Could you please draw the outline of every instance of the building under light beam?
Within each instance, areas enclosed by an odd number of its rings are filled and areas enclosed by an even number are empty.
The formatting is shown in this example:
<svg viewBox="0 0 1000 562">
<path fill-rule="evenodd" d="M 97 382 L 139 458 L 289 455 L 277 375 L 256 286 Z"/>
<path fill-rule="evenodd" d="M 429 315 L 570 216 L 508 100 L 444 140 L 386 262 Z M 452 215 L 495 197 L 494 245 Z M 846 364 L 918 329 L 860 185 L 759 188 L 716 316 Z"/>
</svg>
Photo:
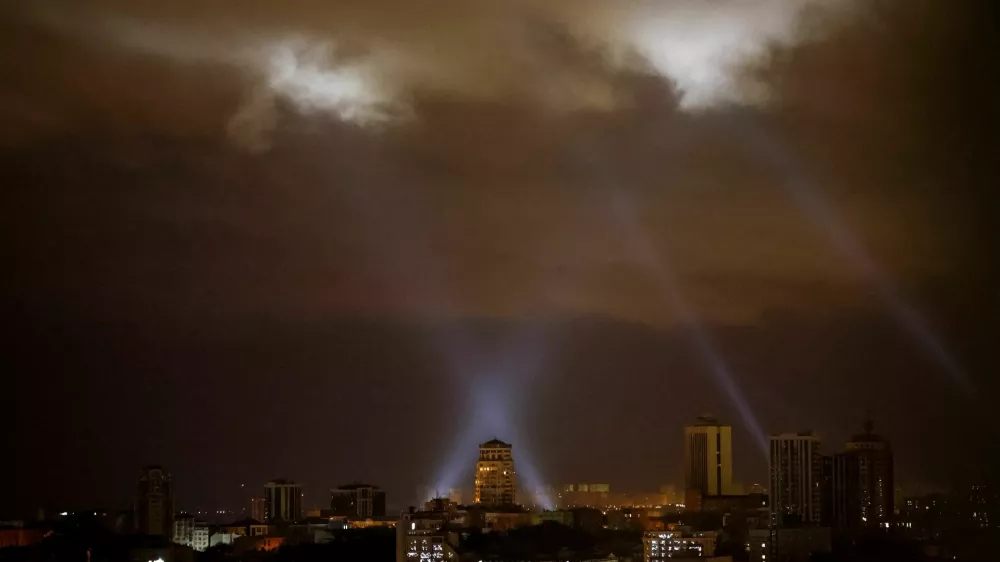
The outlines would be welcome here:
<svg viewBox="0 0 1000 562">
<path fill-rule="evenodd" d="M 474 503 L 490 505 L 512 504 L 516 503 L 516 476 L 511 445 L 497 439 L 493 439 L 480 445 L 479 450 L 479 457 L 476 469 Z"/>
<path fill-rule="evenodd" d="M 719 424 L 715 418 L 708 416 L 700 416 L 695 424 L 685 426 L 684 451 L 684 462 L 685 494 L 694 494 L 702 497 L 709 496 L 731 495 L 736 493 L 732 481 L 733 464 L 732 459 L 732 426 Z"/>
</svg>

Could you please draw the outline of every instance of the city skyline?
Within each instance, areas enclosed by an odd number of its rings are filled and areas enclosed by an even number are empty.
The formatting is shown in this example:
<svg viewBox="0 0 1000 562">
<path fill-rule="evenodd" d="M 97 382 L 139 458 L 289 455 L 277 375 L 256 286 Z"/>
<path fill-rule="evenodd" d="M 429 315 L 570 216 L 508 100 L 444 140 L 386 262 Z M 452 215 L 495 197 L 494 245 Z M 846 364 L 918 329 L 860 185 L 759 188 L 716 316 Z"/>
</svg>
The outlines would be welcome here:
<svg viewBox="0 0 1000 562">
<path fill-rule="evenodd" d="M 302 509 L 302 486 L 288 479 L 272 479 L 263 485 L 263 499 L 251 492 L 250 509 L 264 512 L 263 520 L 221 511 L 206 516 L 175 509 L 173 477 L 163 465 L 147 465 L 141 469 L 132 510 L 39 513 L 36 520 L 9 520 L 0 525 L 0 545 L 36 551 L 63 539 L 62 532 L 88 538 L 103 537 L 102 552 L 111 544 L 126 548 L 134 559 L 186 556 L 240 556 L 251 551 L 296 556 L 364 540 L 366 557 L 377 552 L 386 560 L 394 548 L 396 562 L 431 559 L 475 560 L 490 550 L 490 542 L 501 541 L 506 552 L 547 551 L 556 559 L 617 560 L 628 551 L 644 562 L 690 557 L 732 562 L 734 553 L 747 554 L 751 562 L 806 562 L 818 553 L 849 557 L 855 549 L 889 548 L 900 555 L 917 547 L 938 553 L 941 538 L 990 534 L 1000 499 L 992 484 L 979 482 L 941 494 L 912 494 L 898 504 L 894 500 L 894 467 L 891 441 L 876 431 L 870 410 L 861 427 L 842 447 L 824 451 L 822 439 L 810 431 L 769 435 L 769 490 L 727 490 L 731 427 L 706 414 L 683 426 L 684 504 L 669 504 L 677 486 L 665 485 L 655 499 L 613 495 L 608 483 L 572 483 L 535 491 L 518 490 L 513 444 L 494 438 L 478 445 L 474 500 L 465 506 L 443 496 L 400 510 L 386 508 L 386 493 L 378 486 L 357 482 L 331 488 L 327 509 Z M 946 550 L 985 554 L 984 547 L 949 544 Z M 557 489 L 556 502 L 536 501 Z M 584 546 L 583 536 L 604 546 Z M 606 559 L 595 558 L 595 551 L 605 553 Z"/>
<path fill-rule="evenodd" d="M 601 0 L 440 0 L 420 9 L 403 0 L 369 3 L 260 0 L 252 11 L 196 0 L 0 2 L 0 53 L 0 121 L 0 253 L 4 258 L 0 326 L 5 335 L 3 412 L 10 414 L 3 479 L 16 484 L 0 509 L 30 515 L 38 508 L 132 505 L 137 467 L 159 462 L 172 473 L 177 508 L 244 509 L 278 475 L 303 483 L 302 508 L 329 503 L 331 488 L 352 481 L 377 483 L 392 504 L 409 502 L 418 486 L 463 488 L 468 502 L 476 446 L 495 436 L 515 446 L 519 490 L 579 481 L 650 491 L 683 482 L 683 426 L 707 411 L 732 428 L 733 481 L 745 485 L 768 480 L 768 434 L 811 430 L 836 447 L 849 441 L 864 411 L 874 410 L 879 433 L 891 440 L 896 485 L 937 487 L 1000 470 L 993 446 L 1000 434 L 990 399 L 999 394 L 1000 262 L 994 126 L 996 36 L 982 2 L 825 0 L 614 3 Z"/>
<path fill-rule="evenodd" d="M 344 510 L 349 503 L 352 514 L 356 509 L 358 515 L 403 511 L 409 506 L 420 505 L 425 501 L 428 490 L 422 487 L 417 499 L 405 494 L 400 497 L 392 497 L 391 502 L 387 502 L 385 492 L 381 487 L 357 483 L 335 486 L 328 489 L 329 494 L 325 499 L 321 496 L 311 504 L 305 502 L 303 490 L 309 486 L 297 481 L 282 479 L 270 479 L 259 489 L 239 484 L 240 498 L 234 501 L 224 502 L 225 510 L 201 509 L 189 506 L 176 506 L 176 512 L 208 517 L 214 520 L 228 520 L 236 516 L 253 519 L 265 523 L 271 518 L 266 514 L 276 510 L 286 513 L 300 513 L 295 519 L 302 518 L 307 511 L 320 511 L 332 508 L 331 513 L 344 515 L 337 509 Z M 843 453 L 829 443 L 824 446 L 823 438 L 813 432 L 771 434 L 769 438 L 772 442 L 787 439 L 801 440 L 806 439 L 811 441 L 810 456 L 818 460 L 812 475 L 817 481 L 824 476 L 822 464 L 824 457 L 834 461 L 835 457 L 858 452 L 857 450 L 870 448 L 872 443 L 889 443 L 882 437 L 872 433 L 871 411 L 867 411 L 864 425 L 865 433 L 851 435 Z M 512 445 L 495 438 L 479 445 L 478 461 L 469 474 L 470 503 L 479 503 L 478 485 L 482 477 L 480 471 L 487 465 L 509 465 L 509 470 L 513 469 L 511 451 Z M 532 507 L 547 509 L 556 506 L 555 497 L 562 491 L 574 491 L 578 488 L 591 488 L 589 484 L 561 484 L 553 482 L 542 486 L 548 490 L 543 493 L 540 489 L 518 489 L 514 483 L 512 494 L 517 502 L 499 502 L 530 505 L 540 498 L 536 494 L 546 495 L 542 505 Z M 682 451 L 677 453 L 684 471 L 690 468 L 685 458 L 689 451 L 692 432 L 707 428 L 726 428 L 728 434 L 731 427 L 722 423 L 715 417 L 702 414 L 698 416 L 696 422 L 685 424 L 682 428 L 684 436 Z M 679 501 L 691 500 L 690 496 L 685 498 L 683 479 L 680 484 L 663 482 L 654 487 L 643 487 L 615 486 L 616 493 L 625 494 L 645 493 L 652 497 L 666 497 L 670 495 L 662 489 L 671 488 Z M 766 496 L 774 484 L 773 468 L 769 479 L 743 484 L 730 483 L 725 494 L 706 494 L 710 496 L 719 495 L 730 496 L 754 493 L 751 488 L 760 488 L 763 481 L 767 486 L 763 491 Z M 919 495 L 943 489 L 919 483 L 909 490 L 911 495 Z M 462 496 L 460 487 L 442 491 L 431 491 L 433 498 Z M 144 476 L 149 470 L 164 472 L 167 483 L 172 484 L 173 475 L 157 465 L 148 465 L 144 470 Z M 609 484 L 594 484 L 597 490 L 606 494 L 610 492 Z M 817 496 L 813 515 L 814 522 L 819 523 L 819 500 Z M 91 502 L 83 507 L 93 507 L 98 504 L 105 510 L 109 506 L 104 502 Z M 893 483 L 894 470 L 889 462 L 889 486 Z M 500 452 L 507 451 L 506 457 L 489 454 L 494 449 Z M 298 501 L 289 498 L 285 488 L 298 491 L 292 494 Z M 336 497 L 349 498 L 346 504 L 336 499 Z M 133 495 L 131 500 L 137 507 L 139 499 Z M 172 503 L 172 485 L 167 489 Z M 360 489 L 365 497 L 355 497 Z M 824 517 L 837 518 L 836 514 L 829 514 Z M 823 498 L 822 502 L 833 501 L 832 498 Z M 42 509 L 46 507 L 53 512 L 50 506 L 37 506 Z M 254 516 L 259 508 L 261 517 Z M 262 488 L 264 497 L 258 496 Z M 892 498 L 892 491 L 888 491 L 888 497 Z M 728 458 L 729 465 L 733 463 L 732 458 Z M 700 503 L 694 508 L 700 511 Z M 140 486 L 147 477 L 143 476 Z M 314 484 L 315 488 L 323 484 Z M 501 494 L 494 490 L 492 494 Z"/>
</svg>

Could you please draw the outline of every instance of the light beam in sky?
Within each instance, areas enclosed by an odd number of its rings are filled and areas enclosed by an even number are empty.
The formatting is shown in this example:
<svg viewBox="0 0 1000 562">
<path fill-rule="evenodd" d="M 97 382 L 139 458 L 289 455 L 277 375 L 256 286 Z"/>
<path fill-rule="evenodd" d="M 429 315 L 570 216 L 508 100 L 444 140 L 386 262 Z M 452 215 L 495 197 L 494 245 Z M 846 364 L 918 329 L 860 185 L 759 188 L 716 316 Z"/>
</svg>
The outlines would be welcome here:
<svg viewBox="0 0 1000 562">
<path fill-rule="evenodd" d="M 737 133 L 749 150 L 782 178 L 782 187 L 809 217 L 811 222 L 854 269 L 860 272 L 873 286 L 891 315 L 924 352 L 961 388 L 968 393 L 974 390 L 966 372 L 923 316 L 905 297 L 893 281 L 875 261 L 857 237 L 848 229 L 837 215 L 832 205 L 823 196 L 820 189 L 799 163 L 794 154 L 777 135 L 769 131 L 761 122 L 746 114 L 727 115 L 724 121 L 727 130 Z"/>
<path fill-rule="evenodd" d="M 721 389 L 739 415 L 762 455 L 766 457 L 768 449 L 767 437 L 742 391 L 739 384 L 711 335 L 703 326 L 695 311 L 688 302 L 667 260 L 661 256 L 647 235 L 643 232 L 633 203 L 614 177 L 614 172 L 604 165 L 597 150 L 582 149 L 583 155 L 582 161 L 587 162 L 595 172 L 594 177 L 603 184 L 599 188 L 609 193 L 608 208 L 623 240 L 634 256 L 653 276 L 662 292 L 664 302 L 678 318 L 677 324 L 700 362 L 704 365 L 717 387 Z"/>
</svg>

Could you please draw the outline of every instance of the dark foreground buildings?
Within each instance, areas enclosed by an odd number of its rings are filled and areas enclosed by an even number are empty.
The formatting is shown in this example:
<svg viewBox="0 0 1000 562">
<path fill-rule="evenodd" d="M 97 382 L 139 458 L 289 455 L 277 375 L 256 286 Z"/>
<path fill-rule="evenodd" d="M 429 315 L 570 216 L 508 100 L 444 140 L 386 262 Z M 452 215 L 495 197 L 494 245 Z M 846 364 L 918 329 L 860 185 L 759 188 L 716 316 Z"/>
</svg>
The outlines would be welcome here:
<svg viewBox="0 0 1000 562">
<path fill-rule="evenodd" d="M 171 537 L 173 533 L 173 497 L 171 475 L 158 465 L 151 465 L 143 468 L 138 482 L 135 509 L 134 513 L 136 530 L 139 534 Z"/>
<path fill-rule="evenodd" d="M 894 500 L 893 456 L 889 442 L 873 432 L 873 423 L 868 418 L 864 425 L 864 433 L 855 435 L 846 445 L 844 451 L 836 454 L 832 457 L 831 502 L 832 526 L 839 532 L 851 534 L 874 529 L 888 529 L 893 521 Z"/>
<path fill-rule="evenodd" d="M 353 483 L 332 489 L 330 507 L 332 515 L 366 519 L 386 516 L 386 496 L 384 491 L 375 486 L 358 483 Z"/>
</svg>

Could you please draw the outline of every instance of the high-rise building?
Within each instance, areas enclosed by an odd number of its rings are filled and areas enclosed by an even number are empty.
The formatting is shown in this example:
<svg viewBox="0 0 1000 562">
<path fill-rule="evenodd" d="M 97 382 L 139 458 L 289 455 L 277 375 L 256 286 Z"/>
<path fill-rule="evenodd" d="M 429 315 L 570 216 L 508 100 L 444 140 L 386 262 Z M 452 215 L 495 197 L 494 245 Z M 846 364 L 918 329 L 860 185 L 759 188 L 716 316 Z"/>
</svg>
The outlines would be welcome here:
<svg viewBox="0 0 1000 562">
<path fill-rule="evenodd" d="M 171 537 L 173 533 L 173 501 L 171 477 L 161 466 L 155 465 L 143 467 L 138 483 L 135 510 L 135 528 L 139 534 L 158 535 Z"/>
<path fill-rule="evenodd" d="M 694 491 L 703 496 L 729 495 L 734 493 L 732 482 L 732 426 L 719 424 L 715 418 L 708 416 L 700 416 L 695 424 L 685 426 L 684 453 L 684 461 L 685 491 Z"/>
<path fill-rule="evenodd" d="M 251 498 L 251 518 L 261 523 L 266 522 L 266 516 L 265 499 L 262 497 Z"/>
<path fill-rule="evenodd" d="M 821 458 L 821 479 L 820 483 L 821 495 L 821 509 L 820 522 L 822 526 L 830 527 L 834 527 L 833 516 L 833 504 L 834 500 L 833 493 L 833 486 L 835 466 L 835 458 L 824 454 Z"/>
<path fill-rule="evenodd" d="M 282 521 L 287 522 L 292 522 L 300 520 L 302 515 L 301 504 L 302 493 L 301 486 L 293 482 L 281 479 L 276 479 L 265 485 L 264 494 L 264 511 L 265 523 L 272 524 Z"/>
<path fill-rule="evenodd" d="M 476 472 L 474 502 L 488 505 L 511 504 L 516 503 L 516 476 L 512 452 L 512 446 L 497 439 L 493 439 L 480 445 Z"/>
<path fill-rule="evenodd" d="M 820 438 L 810 432 L 794 434 L 784 434 L 770 437 L 769 471 L 770 475 L 770 501 L 771 521 L 773 525 L 780 526 L 799 522 L 817 524 L 821 523 L 823 486 L 823 460 L 820 451 Z"/>
<path fill-rule="evenodd" d="M 354 483 L 336 488 L 331 490 L 331 502 L 330 506 L 333 516 L 345 516 L 355 518 L 364 518 L 383 517 L 386 513 L 386 499 L 385 492 L 378 487 L 359 483 Z"/>
<path fill-rule="evenodd" d="M 889 528 L 894 511 L 893 457 L 889 442 L 873 432 L 873 423 L 868 418 L 864 425 L 864 433 L 855 435 L 846 444 L 845 451 L 833 456 L 831 501 L 832 505 L 831 513 L 834 527 L 840 532 L 854 532 L 866 529 Z"/>
</svg>

